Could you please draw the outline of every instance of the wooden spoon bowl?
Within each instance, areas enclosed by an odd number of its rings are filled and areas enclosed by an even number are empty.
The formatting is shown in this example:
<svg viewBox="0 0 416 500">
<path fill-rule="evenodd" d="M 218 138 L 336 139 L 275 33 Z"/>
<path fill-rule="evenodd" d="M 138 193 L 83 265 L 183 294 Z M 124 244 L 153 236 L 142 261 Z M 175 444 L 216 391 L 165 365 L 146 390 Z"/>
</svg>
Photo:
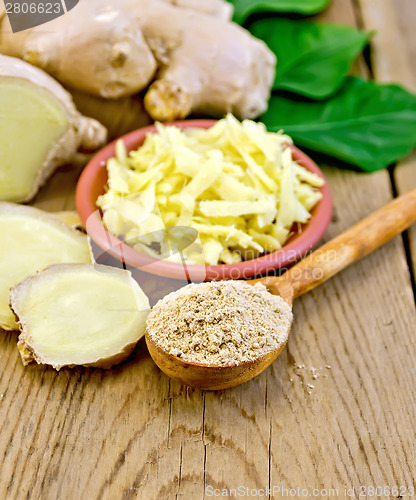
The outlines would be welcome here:
<svg viewBox="0 0 416 500">
<path fill-rule="evenodd" d="M 224 365 L 220 366 L 189 362 L 185 362 L 180 358 L 170 354 L 156 345 L 150 335 L 146 332 L 146 343 L 151 356 L 159 368 L 168 376 L 186 385 L 205 390 L 217 390 L 226 389 L 243 383 L 255 377 L 269 366 L 278 356 L 286 345 L 286 341 L 276 350 L 268 353 L 252 361 L 248 361 L 233 365 Z"/>
<path fill-rule="evenodd" d="M 416 221 L 416 188 L 405 195 L 396 199 L 367 217 L 305 258 L 280 277 L 267 277 L 256 280 L 249 280 L 248 283 L 254 284 L 261 281 L 271 293 L 279 295 L 292 306 L 293 300 L 322 283 L 335 274 L 379 247 Z M 160 369 L 173 379 L 190 386 L 208 390 L 226 389 L 238 385 L 255 377 L 270 365 L 279 355 L 287 342 L 290 327 L 284 342 L 274 351 L 265 354 L 252 361 L 231 365 L 218 366 L 199 363 L 185 362 L 180 358 L 170 354 L 156 345 L 148 331 L 146 331 L 146 342 L 151 356 Z"/>
</svg>

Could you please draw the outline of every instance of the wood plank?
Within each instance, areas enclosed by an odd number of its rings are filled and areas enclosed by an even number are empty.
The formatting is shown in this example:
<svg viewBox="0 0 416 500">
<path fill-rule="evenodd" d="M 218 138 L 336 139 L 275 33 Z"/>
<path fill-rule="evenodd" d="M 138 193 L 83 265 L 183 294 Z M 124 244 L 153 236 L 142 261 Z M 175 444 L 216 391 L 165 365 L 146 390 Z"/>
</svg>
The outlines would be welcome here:
<svg viewBox="0 0 416 500">
<path fill-rule="evenodd" d="M 416 16 L 416 10 L 413 0 L 360 0 L 359 3 L 364 25 L 366 29 L 378 31 L 371 42 L 372 50 L 372 62 L 374 75 L 377 81 L 384 82 L 396 82 L 416 93 L 416 66 L 414 62 L 416 58 L 416 38 L 415 34 Z M 394 177 L 398 193 L 404 193 L 416 187 L 416 153 L 414 152 L 397 164 L 394 173 Z M 408 232 L 409 236 L 414 275 L 416 275 L 416 228 L 412 227 Z"/>
<path fill-rule="evenodd" d="M 325 12 L 313 17 L 313 20 L 325 22 L 342 24 L 354 27 L 359 27 L 359 21 L 353 0 L 348 0 L 346 1 L 332 1 Z M 365 62 L 364 58 L 361 54 L 354 63 L 352 68 L 351 73 L 369 78 L 369 72 L 368 67 Z"/>
<path fill-rule="evenodd" d="M 375 30 L 376 34 L 371 41 L 372 50 L 371 55 L 373 69 L 376 80 L 384 82 L 398 82 L 416 92 L 415 71 L 411 56 L 412 52 L 409 47 L 416 45 L 415 36 L 405 32 L 403 24 L 403 18 L 407 18 L 405 25 L 412 20 L 416 20 L 416 15 L 409 2 L 398 0 L 358 0 L 364 27 L 368 30 Z"/>
<path fill-rule="evenodd" d="M 277 486 L 288 488 L 338 488 L 341 498 L 345 487 L 387 485 L 412 486 L 416 474 L 415 435 L 416 404 L 413 389 L 416 381 L 413 301 L 401 239 L 397 238 L 380 250 L 297 301 L 294 307 L 295 322 L 287 348 L 274 364 L 257 378 L 237 388 L 219 392 L 204 392 L 184 387 L 162 375 L 151 360 L 142 341 L 129 361 L 109 371 L 89 369 L 64 369 L 57 373 L 51 369 L 38 366 L 22 367 L 16 348 L 16 333 L 5 333 L 0 338 L 0 355 L 3 368 L 0 374 L 0 497 L 5 498 L 75 499 L 79 498 L 126 499 L 203 498 L 206 485 L 221 488 L 263 488 Z M 390 183 L 386 171 L 368 175 L 327 167 L 325 171 L 333 193 L 335 212 L 326 239 L 334 236 L 391 199 Z M 47 210 L 73 209 L 73 187 L 78 171 L 63 169 L 46 185 L 35 202 Z M 352 0 L 336 0 L 323 19 L 356 24 Z"/>
<path fill-rule="evenodd" d="M 12 497 L 22 497 L 30 490 L 32 498 L 72 498 L 90 495 L 102 498 L 171 498 L 176 495 L 202 497 L 204 484 L 230 489 L 242 485 L 259 488 L 269 484 L 287 487 L 336 488 L 344 485 L 411 484 L 415 461 L 413 421 L 416 415 L 411 389 L 416 381 L 414 366 L 415 344 L 409 336 L 414 321 L 411 292 L 408 285 L 400 238 L 396 239 L 381 250 L 298 301 L 295 306 L 296 320 L 287 349 L 272 367 L 256 379 L 238 388 L 218 393 L 202 393 L 169 381 L 153 364 L 142 344 L 128 362 L 108 372 L 84 369 L 55 371 L 39 367 L 22 368 L 11 333 L 1 338 L 1 356 L 5 367 L 0 382 L 1 451 L 3 458 L 0 489 Z M 333 236 L 390 199 L 390 191 L 383 175 L 359 175 L 327 168 L 326 172 L 334 194 L 336 211 L 328 236 Z M 318 378 L 313 378 L 312 367 L 317 368 Z M 387 289 L 392 274 L 396 278 Z"/>
<path fill-rule="evenodd" d="M 32 205 L 44 210 L 51 212 L 55 212 L 63 210 L 75 210 L 75 197 L 74 195 L 77 182 L 80 174 L 82 170 L 82 166 L 66 165 L 58 169 L 47 182 L 45 186 L 41 189 L 31 204 Z"/>
</svg>

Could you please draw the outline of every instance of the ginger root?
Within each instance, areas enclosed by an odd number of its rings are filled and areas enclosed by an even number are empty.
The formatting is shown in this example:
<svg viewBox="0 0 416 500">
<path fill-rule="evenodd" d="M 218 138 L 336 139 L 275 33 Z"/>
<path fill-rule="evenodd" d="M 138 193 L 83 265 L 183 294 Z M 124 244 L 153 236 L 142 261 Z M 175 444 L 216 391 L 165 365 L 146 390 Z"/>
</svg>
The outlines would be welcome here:
<svg viewBox="0 0 416 500">
<path fill-rule="evenodd" d="M 104 144 L 107 136 L 105 128 L 97 121 L 83 116 L 77 111 L 70 95 L 58 82 L 39 69 L 18 59 L 0 55 L 0 200 L 24 202 L 33 198 L 43 183 L 58 166 L 70 161 L 79 148 L 90 150 L 96 149 Z"/>
<path fill-rule="evenodd" d="M 48 364 L 58 370 L 64 366 L 72 367 L 79 365 L 107 368 L 119 363 L 128 357 L 144 333 L 145 321 L 150 308 L 147 298 L 129 272 L 105 266 L 82 264 L 59 264 L 50 267 L 35 276 L 29 277 L 12 289 L 10 296 L 10 305 L 18 318 L 21 332 L 19 336 L 18 345 L 24 365 L 34 361 L 40 364 Z"/>
<path fill-rule="evenodd" d="M 0 24 L 0 52 L 21 58 L 45 70 L 69 88 L 106 98 L 115 99 L 135 94 L 150 86 L 145 97 L 145 107 L 153 119 L 164 121 L 187 117 L 191 112 L 219 116 L 229 112 L 240 118 L 254 118 L 266 110 L 272 84 L 274 80 L 276 58 L 262 41 L 256 39 L 245 30 L 229 20 L 231 12 L 229 3 L 218 0 L 203 2 L 196 0 L 119 0 L 115 3 L 98 0 L 84 0 L 68 13 L 48 23 L 48 30 L 41 26 L 13 34 L 6 16 Z"/>
<path fill-rule="evenodd" d="M 13 314 L 9 307 L 9 298 L 10 288 L 14 286 L 28 276 L 42 270 L 51 264 L 66 263 L 91 263 L 91 258 L 86 235 L 72 228 L 51 214 L 32 207 L 0 202 L 0 233 L 2 240 L 0 247 L 0 328 L 8 330 L 14 330 L 18 328 Z"/>
<path fill-rule="evenodd" d="M 195 10 L 205 14 L 220 18 L 227 20 L 231 20 L 233 13 L 233 6 L 229 2 L 222 0 L 203 0 L 205 1 L 197 0 L 163 0 L 169 3 L 176 6 Z"/>
</svg>

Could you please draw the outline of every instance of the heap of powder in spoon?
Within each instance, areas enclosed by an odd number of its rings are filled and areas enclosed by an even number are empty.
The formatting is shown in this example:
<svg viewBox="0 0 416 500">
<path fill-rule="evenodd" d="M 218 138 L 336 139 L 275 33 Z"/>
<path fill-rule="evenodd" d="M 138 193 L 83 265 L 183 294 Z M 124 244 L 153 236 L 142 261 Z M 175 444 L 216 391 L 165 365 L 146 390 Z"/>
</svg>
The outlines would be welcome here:
<svg viewBox="0 0 416 500">
<path fill-rule="evenodd" d="M 255 359 L 278 348 L 286 342 L 292 321 L 291 307 L 280 297 L 269 293 L 264 285 L 259 283 L 253 286 L 241 281 L 219 281 L 213 282 L 187 285 L 179 290 L 169 294 L 157 303 L 147 318 L 146 328 L 148 336 L 162 349 L 172 355 L 180 357 L 183 361 L 220 366 L 237 364 Z"/>
</svg>

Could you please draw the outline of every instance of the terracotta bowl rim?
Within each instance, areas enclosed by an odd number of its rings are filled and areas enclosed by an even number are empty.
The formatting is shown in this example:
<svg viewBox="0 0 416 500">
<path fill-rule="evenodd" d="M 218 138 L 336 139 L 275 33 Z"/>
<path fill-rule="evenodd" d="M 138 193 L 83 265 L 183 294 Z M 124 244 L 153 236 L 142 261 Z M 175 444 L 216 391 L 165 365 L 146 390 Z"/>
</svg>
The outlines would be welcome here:
<svg viewBox="0 0 416 500">
<path fill-rule="evenodd" d="M 316 173 L 326 181 L 324 185 L 320 190 L 324 196 L 312 211 L 312 216 L 309 222 L 302 226 L 302 231 L 291 238 L 280 250 L 252 259 L 234 264 L 224 264 L 203 266 L 187 265 L 189 276 L 205 276 L 205 280 L 232 279 L 246 279 L 289 266 L 301 258 L 317 244 L 324 234 L 331 220 L 332 214 L 332 198 L 327 180 L 322 172 L 313 160 L 295 146 L 291 146 L 294 159 L 310 171 Z M 118 140 L 123 140 L 127 150 L 137 149 L 144 140 L 147 133 L 156 131 L 155 125 L 150 125 L 124 135 L 110 143 L 94 155 L 82 172 L 76 187 L 76 207 L 84 227 L 87 227 L 87 220 L 92 214 L 97 213 L 96 196 L 97 191 L 103 192 L 104 184 L 96 185 L 99 180 L 99 174 L 104 175 L 103 171 L 106 167 L 107 160 L 115 155 L 115 146 Z M 107 253 L 131 267 L 156 275 L 176 279 L 184 279 L 184 265 L 162 260 L 154 259 L 136 250 L 111 234 L 106 230 L 100 217 L 96 217 L 88 222 L 88 234 L 95 243 Z M 205 119 L 194 119 L 173 122 L 165 124 L 186 128 L 194 127 L 199 128 L 208 128 L 214 125 L 217 120 Z"/>
</svg>

